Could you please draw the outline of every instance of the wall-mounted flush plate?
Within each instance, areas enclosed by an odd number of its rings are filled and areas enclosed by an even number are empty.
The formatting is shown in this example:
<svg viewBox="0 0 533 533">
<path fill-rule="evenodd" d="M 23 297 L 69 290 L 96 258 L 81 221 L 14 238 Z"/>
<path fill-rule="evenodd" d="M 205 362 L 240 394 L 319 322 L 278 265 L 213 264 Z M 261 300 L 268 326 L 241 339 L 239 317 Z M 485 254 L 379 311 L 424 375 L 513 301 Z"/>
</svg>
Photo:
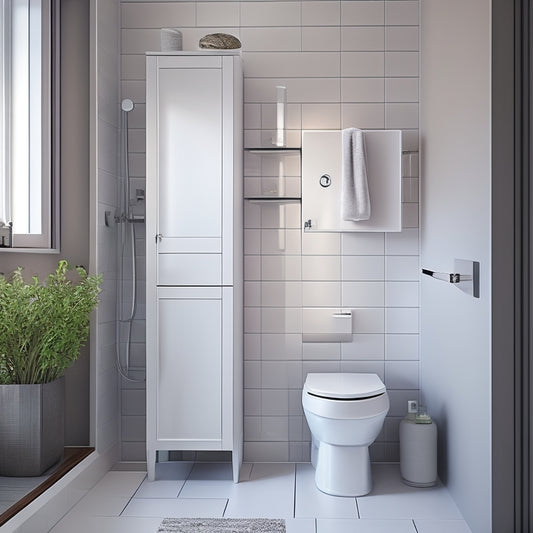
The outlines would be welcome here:
<svg viewBox="0 0 533 533">
<path fill-rule="evenodd" d="M 480 298 L 480 292 L 479 287 L 480 283 L 479 276 L 479 270 L 480 266 L 479 262 L 475 261 L 460 259 L 454 259 L 454 271 L 460 274 L 460 282 L 455 284 L 455 286 L 464 292 L 476 298 Z"/>
</svg>

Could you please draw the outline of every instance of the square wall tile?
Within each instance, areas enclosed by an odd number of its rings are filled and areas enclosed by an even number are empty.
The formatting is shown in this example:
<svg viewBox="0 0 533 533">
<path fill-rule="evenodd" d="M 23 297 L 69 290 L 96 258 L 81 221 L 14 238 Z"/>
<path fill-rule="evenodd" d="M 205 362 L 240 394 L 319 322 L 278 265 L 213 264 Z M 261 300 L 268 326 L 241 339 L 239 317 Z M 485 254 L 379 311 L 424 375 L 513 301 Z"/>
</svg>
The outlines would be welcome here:
<svg viewBox="0 0 533 533">
<path fill-rule="evenodd" d="M 244 334 L 253 333 L 261 333 L 261 307 L 244 307 Z"/>
<path fill-rule="evenodd" d="M 343 103 L 341 110 L 341 128 L 356 127 L 363 129 L 383 129 L 385 124 L 384 108 L 384 104 L 370 103 L 366 104 L 350 103 Z"/>
<path fill-rule="evenodd" d="M 385 78 L 385 100 L 388 102 L 418 102 L 419 98 L 419 82 L 418 78 Z"/>
<path fill-rule="evenodd" d="M 252 416 L 256 415 L 257 416 L 261 415 L 261 389 L 250 389 L 244 388 L 244 415 Z M 245 385 L 246 388 L 246 382 Z"/>
<path fill-rule="evenodd" d="M 301 248 L 300 233 L 300 229 L 265 229 L 261 231 L 261 253 L 265 255 L 291 254 L 292 255 L 299 254 Z"/>
<path fill-rule="evenodd" d="M 302 333 L 302 308 L 298 307 L 297 308 L 283 307 L 279 308 L 273 307 L 263 307 L 261 314 L 261 333 Z"/>
<path fill-rule="evenodd" d="M 340 16 L 341 2 L 337 0 L 333 1 L 332 0 L 318 1 L 313 0 L 302 2 L 302 26 L 338 26 L 340 23 Z"/>
<path fill-rule="evenodd" d="M 384 101 L 385 95 L 384 86 L 385 82 L 384 78 L 371 78 L 343 77 L 341 80 L 341 101 L 344 103 L 379 103 Z M 350 233 L 343 233 L 343 235 L 350 235 Z M 361 235 L 369 235 L 362 232 Z"/>
<path fill-rule="evenodd" d="M 249 255 L 244 257 L 244 281 L 259 281 L 261 278 L 261 256 L 256 256 Z"/>
<path fill-rule="evenodd" d="M 244 441 L 244 447 L 243 460 L 247 462 L 288 462 L 289 458 L 288 442 L 248 442 Z"/>
<path fill-rule="evenodd" d="M 383 51 L 385 40 L 385 31 L 383 26 L 343 26 L 341 33 L 341 47 L 342 51 Z"/>
<path fill-rule="evenodd" d="M 419 389 L 419 367 L 418 362 L 402 361 L 397 362 L 385 362 L 385 384 L 388 390 L 393 389 Z"/>
<path fill-rule="evenodd" d="M 384 307 L 384 282 L 357 282 L 347 281 L 342 283 L 342 307 Z"/>
<path fill-rule="evenodd" d="M 339 233 L 314 233 L 304 232 L 301 237 L 302 239 L 302 255 L 340 255 L 340 240 L 341 238 Z"/>
<path fill-rule="evenodd" d="M 304 256 L 302 259 L 302 280 L 309 281 L 337 281 L 341 279 L 341 260 L 340 256 Z"/>
<path fill-rule="evenodd" d="M 384 253 L 384 242 L 385 234 L 381 233 L 361 233 L 356 232 L 352 233 L 342 233 L 342 255 L 380 255 Z"/>
<path fill-rule="evenodd" d="M 305 382 L 308 373 L 323 373 L 340 372 L 341 365 L 340 361 L 303 361 L 303 377 Z M 301 406 L 301 393 L 300 391 L 298 400 Z"/>
<path fill-rule="evenodd" d="M 383 308 L 357 308 L 352 310 L 353 323 L 352 326 L 354 333 L 384 333 L 385 329 L 385 313 Z"/>
<path fill-rule="evenodd" d="M 261 337 L 261 342 L 262 360 L 301 360 L 302 352 L 302 343 L 300 334 L 263 334 Z"/>
<path fill-rule="evenodd" d="M 241 31 L 241 39 L 243 50 L 247 52 L 273 52 L 284 51 L 291 52 L 301 50 L 301 29 L 297 27 L 282 28 L 278 27 L 271 27 L 261 28 L 256 27 L 252 28 L 243 28 Z"/>
<path fill-rule="evenodd" d="M 419 207 L 417 203 L 406 203 L 402 205 L 402 228 L 419 228 Z"/>
<path fill-rule="evenodd" d="M 391 51 L 419 51 L 419 30 L 418 26 L 389 26 L 386 28 L 385 39 L 386 50 Z"/>
<path fill-rule="evenodd" d="M 385 363 L 381 361 L 363 361 L 341 360 L 341 371 L 348 373 L 370 373 L 377 374 L 384 383 L 385 381 Z"/>
<path fill-rule="evenodd" d="M 307 361 L 310 360 L 340 360 L 341 356 L 341 350 L 340 343 L 316 342 L 303 342 L 303 360 Z"/>
<path fill-rule="evenodd" d="M 274 281 L 263 281 L 261 284 L 261 305 L 264 307 L 302 307 L 302 283 L 297 281 L 280 282 Z"/>
<path fill-rule="evenodd" d="M 390 390 L 388 392 L 390 404 L 390 407 L 388 415 L 390 417 L 405 417 L 407 413 L 407 407 L 408 401 L 415 400 L 419 401 L 419 391 L 413 390 Z"/>
<path fill-rule="evenodd" d="M 390 255 L 385 258 L 385 273 L 387 281 L 419 281 L 420 277 L 419 268 L 419 255 L 403 256 Z"/>
<path fill-rule="evenodd" d="M 246 388 L 261 388 L 261 365 L 260 361 L 244 361 L 244 383 Z"/>
<path fill-rule="evenodd" d="M 418 128 L 418 119 L 419 121 L 418 107 L 418 103 L 387 103 L 385 106 L 385 127 L 391 129 L 414 129 Z"/>
<path fill-rule="evenodd" d="M 419 336 L 416 334 L 388 334 L 385 336 L 386 358 L 388 360 L 419 360 Z"/>
<path fill-rule="evenodd" d="M 261 364 L 261 387 L 264 389 L 296 389 L 301 390 L 303 385 L 302 374 L 302 361 L 263 361 Z"/>
<path fill-rule="evenodd" d="M 288 416 L 289 412 L 289 408 L 288 391 L 285 389 L 264 389 L 261 391 L 262 413 L 263 416 Z"/>
<path fill-rule="evenodd" d="M 379 77 L 384 75 L 385 71 L 385 56 L 384 52 L 378 51 L 357 51 L 355 52 L 347 51 L 341 53 L 341 77 Z"/>
<path fill-rule="evenodd" d="M 397 0 L 395 1 L 389 1 L 385 2 L 385 22 L 387 26 L 400 25 L 419 25 L 419 2 L 416 0 Z"/>
<path fill-rule="evenodd" d="M 385 287 L 385 303 L 386 307 L 419 307 L 419 282 L 406 282 L 402 281 L 400 282 L 386 282 Z"/>
<path fill-rule="evenodd" d="M 340 116 L 341 108 L 340 104 L 302 104 L 302 129 L 339 129 L 341 121 Z"/>
<path fill-rule="evenodd" d="M 246 360 L 254 360 L 260 358 L 261 350 L 261 336 L 258 334 L 250 334 L 244 333 L 244 356 Z"/>
<path fill-rule="evenodd" d="M 326 282 L 302 281 L 302 307 L 338 307 L 341 303 L 341 282 Z"/>
<path fill-rule="evenodd" d="M 386 323 L 386 333 L 395 334 L 403 333 L 412 334 L 419 334 L 419 308 L 387 308 L 385 311 Z"/>
<path fill-rule="evenodd" d="M 417 77 L 419 74 L 419 56 L 418 52 L 401 52 L 389 51 L 385 53 L 385 76 L 390 77 Z"/>
<path fill-rule="evenodd" d="M 358 0 L 357 1 L 343 2 L 341 3 L 342 11 L 341 21 L 343 25 L 356 25 L 360 26 L 365 25 L 383 25 L 385 21 L 385 12 L 384 8 L 385 2 L 377 0 L 374 1 Z"/>
<path fill-rule="evenodd" d="M 297 281 L 301 280 L 301 256 L 261 256 L 261 279 L 264 281 Z"/>
<path fill-rule="evenodd" d="M 317 26 L 301 27 L 302 37 L 302 51 L 341 51 L 341 32 L 339 27 Z M 301 5 L 303 9 L 312 2 L 306 2 Z M 326 4 L 333 4 L 333 1 L 327 0 Z"/>
<path fill-rule="evenodd" d="M 301 22 L 300 10 L 300 6 L 299 2 L 283 2 L 276 6 L 273 10 L 271 2 L 263 2 L 257 1 L 245 2 L 240 3 L 241 26 L 245 27 L 248 26 L 256 27 L 273 26 L 277 27 L 290 26 L 299 26 Z"/>
<path fill-rule="evenodd" d="M 384 280 L 385 274 L 385 262 L 383 256 L 342 256 L 342 281 L 377 281 Z"/>
<path fill-rule="evenodd" d="M 384 335 L 380 334 L 354 334 L 352 343 L 341 343 L 341 354 L 342 360 L 383 360 L 385 351 L 384 344 Z"/>
<path fill-rule="evenodd" d="M 219 26 L 226 27 L 239 26 L 239 2 L 229 2 L 222 1 L 218 2 L 196 2 L 196 23 L 197 27 L 206 26 L 210 26 L 214 27 Z"/>
<path fill-rule="evenodd" d="M 400 255 L 404 256 L 411 255 L 419 255 L 419 233 L 418 229 L 407 228 L 399 232 L 391 233 L 387 233 L 385 237 L 385 253 L 388 255 Z"/>
</svg>

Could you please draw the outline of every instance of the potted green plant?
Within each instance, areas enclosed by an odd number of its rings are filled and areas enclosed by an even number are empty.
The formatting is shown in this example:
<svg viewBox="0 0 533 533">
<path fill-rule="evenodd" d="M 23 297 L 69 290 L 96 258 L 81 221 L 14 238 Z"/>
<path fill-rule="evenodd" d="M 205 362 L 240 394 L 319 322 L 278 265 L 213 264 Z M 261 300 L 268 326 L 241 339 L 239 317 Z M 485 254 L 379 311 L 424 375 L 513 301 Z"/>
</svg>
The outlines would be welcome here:
<svg viewBox="0 0 533 533">
<path fill-rule="evenodd" d="M 21 267 L 14 271 L 10 279 L 0 275 L 0 476 L 39 476 L 62 457 L 64 443 L 64 371 L 79 357 L 80 349 L 88 339 L 91 311 L 97 306 L 100 289 L 101 275 L 89 276 L 83 267 L 71 268 L 66 260 L 60 260 L 57 269 L 42 284 L 36 276 L 29 283 L 24 280 Z M 77 272 L 77 280 L 73 280 L 73 271 Z"/>
</svg>

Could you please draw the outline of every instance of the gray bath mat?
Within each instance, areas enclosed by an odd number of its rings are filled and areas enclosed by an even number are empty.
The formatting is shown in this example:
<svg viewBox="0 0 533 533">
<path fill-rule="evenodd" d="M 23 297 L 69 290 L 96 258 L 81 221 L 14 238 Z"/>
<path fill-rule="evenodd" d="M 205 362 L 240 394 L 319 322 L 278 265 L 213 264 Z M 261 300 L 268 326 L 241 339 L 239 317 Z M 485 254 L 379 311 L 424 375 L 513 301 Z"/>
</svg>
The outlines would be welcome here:
<svg viewBox="0 0 533 533">
<path fill-rule="evenodd" d="M 219 518 L 215 519 L 211 518 L 203 519 L 177 518 L 165 518 L 160 525 L 157 533 L 286 533 L 285 520 L 281 519 L 229 519 Z"/>
</svg>

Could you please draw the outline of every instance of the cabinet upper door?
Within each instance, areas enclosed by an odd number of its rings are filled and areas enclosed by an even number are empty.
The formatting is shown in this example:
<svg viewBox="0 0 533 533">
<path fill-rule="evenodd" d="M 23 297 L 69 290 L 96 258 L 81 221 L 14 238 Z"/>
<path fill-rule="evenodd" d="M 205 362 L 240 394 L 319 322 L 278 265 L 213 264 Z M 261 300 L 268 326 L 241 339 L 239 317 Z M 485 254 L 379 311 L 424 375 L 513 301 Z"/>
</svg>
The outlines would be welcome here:
<svg viewBox="0 0 533 533">
<path fill-rule="evenodd" d="M 221 68 L 160 68 L 158 74 L 158 176 L 159 230 L 167 251 L 180 251 L 221 253 L 222 223 L 222 72 Z"/>
</svg>

